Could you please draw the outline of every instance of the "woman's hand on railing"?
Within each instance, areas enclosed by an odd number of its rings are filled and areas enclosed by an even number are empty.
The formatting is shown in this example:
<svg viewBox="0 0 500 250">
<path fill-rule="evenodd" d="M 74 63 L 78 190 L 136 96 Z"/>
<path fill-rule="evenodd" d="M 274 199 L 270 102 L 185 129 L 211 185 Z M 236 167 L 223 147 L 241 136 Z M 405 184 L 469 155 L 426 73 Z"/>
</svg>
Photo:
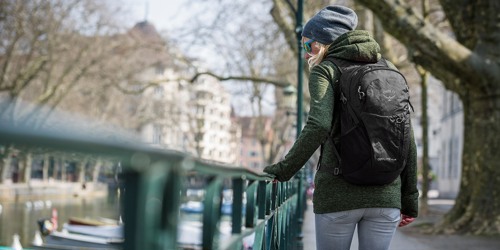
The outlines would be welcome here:
<svg viewBox="0 0 500 250">
<path fill-rule="evenodd" d="M 281 170 L 279 165 L 275 164 L 273 165 L 272 165 L 265 167 L 263 171 L 266 173 L 271 175 L 274 176 L 274 179 L 279 181 L 282 182 L 288 181 L 293 175 L 289 177 L 284 175 L 283 174 Z"/>
<path fill-rule="evenodd" d="M 275 179 L 276 177 L 276 175 L 265 172 L 262 174 L 267 177 Z"/>
<path fill-rule="evenodd" d="M 278 182 L 278 180 L 274 174 L 272 174 L 264 173 L 265 176 L 269 178 L 273 179 L 274 184 L 276 182 Z"/>
</svg>

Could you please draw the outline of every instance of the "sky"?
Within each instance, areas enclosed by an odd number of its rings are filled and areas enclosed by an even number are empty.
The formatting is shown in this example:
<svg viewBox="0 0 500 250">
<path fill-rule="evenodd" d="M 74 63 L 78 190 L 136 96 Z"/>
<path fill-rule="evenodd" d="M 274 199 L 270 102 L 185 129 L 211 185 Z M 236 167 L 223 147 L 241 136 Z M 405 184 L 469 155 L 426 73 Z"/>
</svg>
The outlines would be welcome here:
<svg viewBox="0 0 500 250">
<path fill-rule="evenodd" d="M 183 6 L 188 0 L 122 0 L 127 5 L 126 8 L 130 10 L 131 16 L 130 20 L 132 24 L 146 19 L 155 25 L 158 30 L 162 31 L 167 30 L 171 30 L 176 27 L 178 27 L 182 24 L 182 20 L 189 16 L 183 15 L 187 10 Z"/>
<path fill-rule="evenodd" d="M 189 17 L 189 13 L 194 13 L 186 6 L 189 2 L 189 0 L 121 0 L 125 3 L 125 8 L 130 14 L 130 18 L 126 18 L 130 23 L 128 24 L 131 28 L 135 23 L 146 20 L 154 25 L 158 31 L 169 36 L 175 36 L 175 30 L 180 29 Z M 249 98 L 248 96 L 240 97 L 242 96 L 234 97 L 232 99 L 232 104 L 238 115 L 243 116 L 252 115 Z M 268 87 L 266 93 L 264 105 L 265 114 L 270 115 L 275 111 L 273 87 Z M 237 92 L 241 93 L 246 87 L 240 85 L 235 87 L 227 82 L 223 82 L 223 86 L 231 93 Z M 206 55 L 207 64 L 211 64 L 210 59 L 214 55 Z"/>
</svg>

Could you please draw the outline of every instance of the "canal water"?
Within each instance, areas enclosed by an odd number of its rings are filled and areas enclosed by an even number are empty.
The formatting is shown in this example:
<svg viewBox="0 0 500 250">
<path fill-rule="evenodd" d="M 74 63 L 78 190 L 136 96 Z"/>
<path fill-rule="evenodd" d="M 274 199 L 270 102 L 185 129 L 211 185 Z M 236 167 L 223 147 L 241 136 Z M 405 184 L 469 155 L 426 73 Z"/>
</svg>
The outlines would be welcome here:
<svg viewBox="0 0 500 250">
<path fill-rule="evenodd" d="M 32 244 L 36 231 L 39 229 L 37 221 L 41 219 L 47 219 L 51 217 L 53 209 L 56 209 L 58 214 L 58 232 L 62 229 L 63 224 L 67 222 L 69 217 L 89 218 L 93 219 L 104 218 L 116 220 L 120 220 L 120 204 L 119 200 L 116 196 L 91 197 L 76 197 L 64 200 L 41 200 L 28 202 L 0 204 L 0 246 L 11 246 L 14 234 L 19 235 L 23 247 L 28 247 Z M 201 244 L 202 238 L 201 224 L 202 216 L 199 212 L 181 212 L 179 218 L 178 231 L 178 244 L 189 249 L 195 248 Z M 220 232 L 219 241 L 223 242 L 230 239 L 231 234 L 230 215 L 222 215 L 219 227 Z M 244 245 L 250 245 L 253 240 L 253 234 L 244 240 Z M 183 197 L 183 200 L 199 200 L 200 196 L 195 198 L 191 197 Z"/>
<path fill-rule="evenodd" d="M 37 220 L 45 218 L 51 218 L 52 210 L 56 208 L 58 215 L 58 230 L 61 230 L 63 224 L 67 222 L 69 217 L 92 218 L 106 218 L 118 220 L 120 216 L 119 201 L 110 197 L 105 196 L 103 197 L 91 197 L 84 198 L 76 197 L 64 200 L 43 200 L 19 203 L 1 204 L 0 215 L 0 246 L 10 246 L 12 243 L 13 235 L 18 234 L 21 240 L 22 246 L 26 247 L 30 246 L 38 227 Z"/>
</svg>

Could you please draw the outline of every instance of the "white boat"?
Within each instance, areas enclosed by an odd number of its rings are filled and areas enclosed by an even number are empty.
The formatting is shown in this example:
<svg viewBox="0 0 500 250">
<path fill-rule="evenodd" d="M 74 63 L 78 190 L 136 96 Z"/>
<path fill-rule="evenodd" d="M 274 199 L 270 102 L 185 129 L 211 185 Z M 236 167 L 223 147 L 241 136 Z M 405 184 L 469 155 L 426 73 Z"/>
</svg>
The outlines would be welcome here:
<svg viewBox="0 0 500 250">
<path fill-rule="evenodd" d="M 124 226 L 116 221 L 99 219 L 97 220 L 82 218 L 70 218 L 69 223 L 64 223 L 62 231 L 56 231 L 56 227 L 54 225 L 58 220 L 53 218 L 39 221 L 40 231 L 45 234 L 45 242 L 40 246 L 33 246 L 34 249 L 44 249 L 48 250 L 57 249 L 65 250 L 74 249 L 84 250 L 89 249 L 121 249 L 124 241 Z"/>
<path fill-rule="evenodd" d="M 93 236 L 101 238 L 123 238 L 123 224 L 119 225 L 110 225 L 96 226 L 78 225 L 74 225 L 65 223 L 63 226 L 63 230 L 65 230 L 71 233 Z"/>
<path fill-rule="evenodd" d="M 45 237 L 45 243 L 37 248 L 42 249 L 114 249 L 122 249 L 122 245 L 124 241 L 123 238 L 106 238 L 87 235 L 77 234 L 66 231 L 59 232 L 55 231 Z"/>
</svg>

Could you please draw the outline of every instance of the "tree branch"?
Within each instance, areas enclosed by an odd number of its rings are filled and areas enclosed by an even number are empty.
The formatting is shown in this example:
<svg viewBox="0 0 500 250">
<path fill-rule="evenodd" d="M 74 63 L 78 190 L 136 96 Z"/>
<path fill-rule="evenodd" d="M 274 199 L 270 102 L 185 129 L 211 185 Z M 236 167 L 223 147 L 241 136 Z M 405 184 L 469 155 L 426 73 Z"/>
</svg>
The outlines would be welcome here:
<svg viewBox="0 0 500 250">
<path fill-rule="evenodd" d="M 290 85 L 290 83 L 282 81 L 272 79 L 268 78 L 255 77 L 247 76 L 230 76 L 224 77 L 216 74 L 212 72 L 200 72 L 196 74 L 191 78 L 190 82 L 194 82 L 195 81 L 202 75 L 209 75 L 219 80 L 220 81 L 235 80 L 242 81 L 249 81 L 263 83 L 267 83 L 275 85 L 277 87 L 285 87 L 289 85 Z"/>
<path fill-rule="evenodd" d="M 383 23 L 386 30 L 417 54 L 411 54 L 412 57 L 421 56 L 427 59 L 418 63 L 440 79 L 454 79 L 461 78 L 477 86 L 467 86 L 471 88 L 485 88 L 489 82 L 500 82 L 500 67 L 481 57 L 444 33 L 438 30 L 431 23 L 424 20 L 420 14 L 415 11 L 412 7 L 402 0 L 382 0 L 378 1 L 362 0 L 356 0 L 373 11 Z M 455 87 L 443 81 L 447 88 L 458 91 Z M 483 80 L 478 82 L 477 78 L 478 72 L 483 75 Z"/>
<path fill-rule="evenodd" d="M 287 42 L 292 51 L 296 52 L 298 49 L 296 39 L 295 27 L 287 23 L 285 17 L 283 17 L 280 11 L 283 7 L 280 1 L 281 0 L 273 0 L 273 6 L 270 12 L 271 15 L 274 21 L 278 26 L 281 31 L 283 32 L 285 39 Z"/>
<path fill-rule="evenodd" d="M 290 0 L 286 0 L 286 2 L 289 7 L 291 11 L 291 12 L 295 14 L 296 17 L 297 15 L 297 11 L 293 5 Z"/>
<path fill-rule="evenodd" d="M 477 42 L 477 38 L 475 35 L 477 31 L 477 25 L 463 25 L 465 20 L 474 20 L 474 10 L 473 5 L 478 4 L 473 1 L 463 1 L 459 4 L 457 4 L 456 0 L 439 0 L 444 13 L 445 12 L 448 22 L 451 26 L 458 41 L 460 42 L 472 50 Z"/>
</svg>

